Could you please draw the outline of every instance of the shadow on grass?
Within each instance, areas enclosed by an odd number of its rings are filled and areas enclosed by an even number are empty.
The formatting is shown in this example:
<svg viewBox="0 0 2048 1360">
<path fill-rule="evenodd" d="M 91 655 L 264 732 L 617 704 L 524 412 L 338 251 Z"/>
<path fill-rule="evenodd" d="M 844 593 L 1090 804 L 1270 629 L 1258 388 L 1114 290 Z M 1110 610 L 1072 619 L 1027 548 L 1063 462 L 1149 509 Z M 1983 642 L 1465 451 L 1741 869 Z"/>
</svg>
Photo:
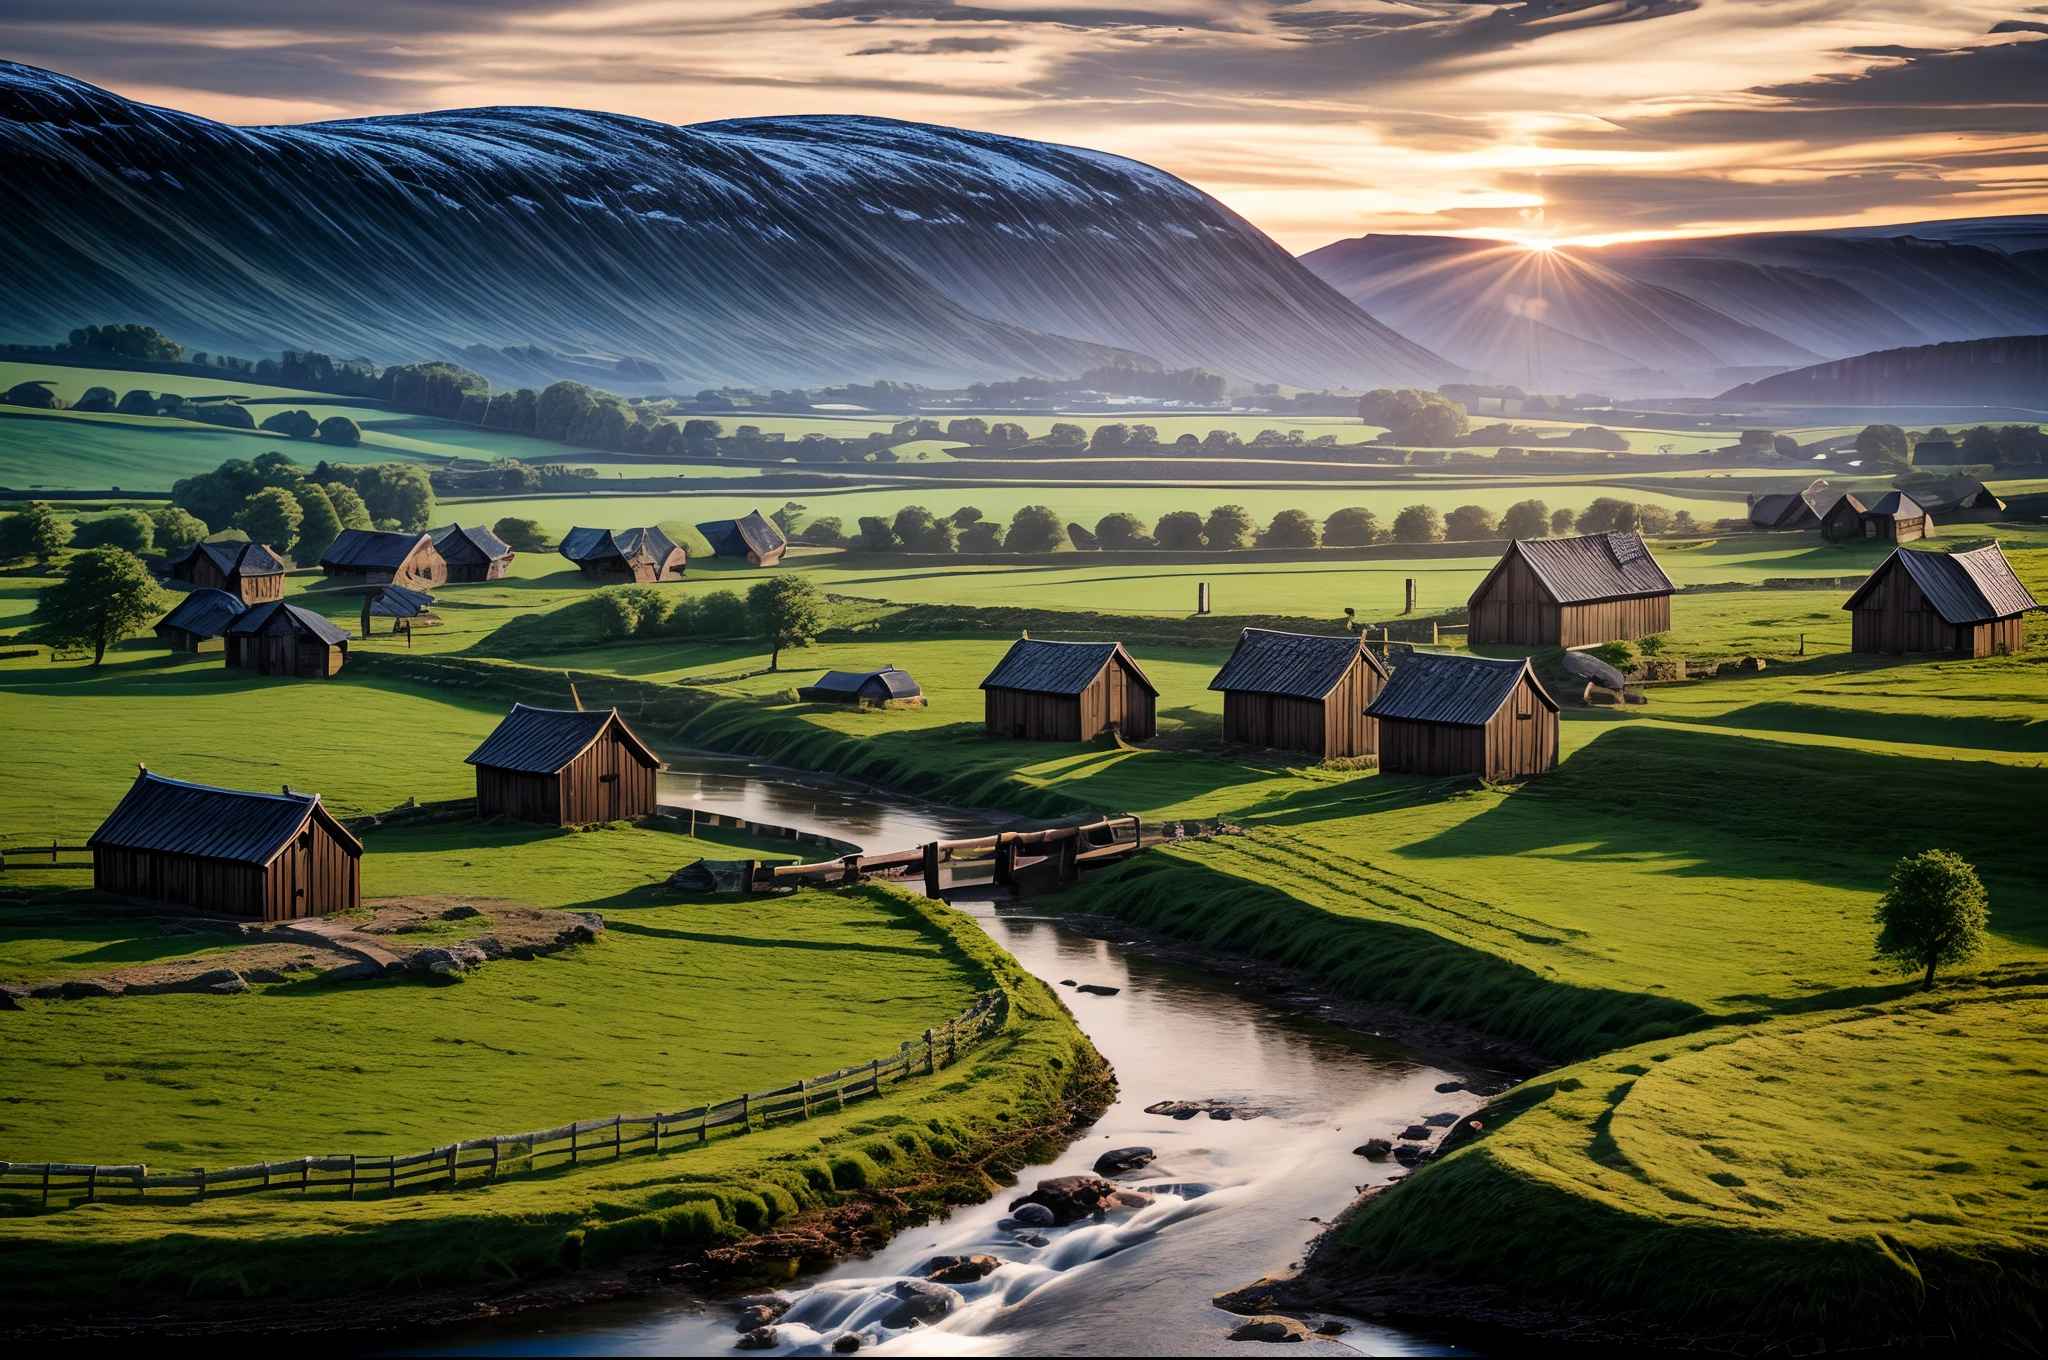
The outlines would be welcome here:
<svg viewBox="0 0 2048 1360">
<path fill-rule="evenodd" d="M 2014 752 L 2048 752 L 2048 717 L 2001 717 L 1880 712 L 1789 701 L 1772 701 L 1750 705 L 1711 717 L 1660 715 L 1668 720 L 1715 727 L 1808 733 L 1861 740 L 1978 750 Z"/>
<path fill-rule="evenodd" d="M 631 921 L 608 921 L 607 932 L 696 943 L 765 950 L 794 950 L 896 955 L 931 960 L 944 956 L 937 947 L 921 948 L 906 946 L 808 940 L 783 937 L 761 937 L 681 930 L 670 927 L 651 926 Z"/>
</svg>

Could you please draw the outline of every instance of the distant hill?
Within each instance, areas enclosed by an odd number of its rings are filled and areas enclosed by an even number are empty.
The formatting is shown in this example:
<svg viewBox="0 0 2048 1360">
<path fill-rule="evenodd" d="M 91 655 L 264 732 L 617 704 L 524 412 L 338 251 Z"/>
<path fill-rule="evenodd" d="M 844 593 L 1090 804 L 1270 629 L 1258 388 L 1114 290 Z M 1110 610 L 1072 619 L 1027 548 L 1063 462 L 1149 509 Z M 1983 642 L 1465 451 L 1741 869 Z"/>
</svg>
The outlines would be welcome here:
<svg viewBox="0 0 2048 1360">
<path fill-rule="evenodd" d="M 1720 399 L 1747 403 L 1778 402 L 1834 406 L 1897 405 L 2014 406 L 2048 410 L 2048 335 L 2021 335 L 1884 350 L 1783 373 L 1730 389 Z"/>
<path fill-rule="evenodd" d="M 1105 154 L 952 129 L 853 117 L 766 118 L 679 127 L 605 114 L 534 108 L 485 109 L 243 130 L 136 103 L 58 74 L 0 62 L 0 291 L 0 341 L 46 342 L 90 321 L 146 321 L 192 346 L 241 353 L 308 347 L 387 362 L 453 357 L 502 381 L 619 371 L 618 386 L 811 385 L 882 377 L 950 385 L 1026 374 L 1064 375 L 1131 357 L 1310 387 L 1442 382 L 1460 371 L 1361 312 L 1217 201 L 1162 171 Z"/>
</svg>

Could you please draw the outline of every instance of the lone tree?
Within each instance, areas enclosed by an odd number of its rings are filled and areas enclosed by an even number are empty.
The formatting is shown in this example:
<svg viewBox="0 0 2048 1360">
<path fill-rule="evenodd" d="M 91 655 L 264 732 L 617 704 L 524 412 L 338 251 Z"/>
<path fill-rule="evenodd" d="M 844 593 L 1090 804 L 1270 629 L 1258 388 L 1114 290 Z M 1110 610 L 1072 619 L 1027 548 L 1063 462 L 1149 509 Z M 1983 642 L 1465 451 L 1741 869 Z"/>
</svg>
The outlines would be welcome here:
<svg viewBox="0 0 2048 1360">
<path fill-rule="evenodd" d="M 136 632 L 156 614 L 159 604 L 158 588 L 140 559 L 121 548 L 100 548 L 79 552 L 70 560 L 60 581 L 42 592 L 30 621 L 34 637 L 55 647 L 91 646 L 94 652 L 93 666 L 101 664 L 107 646 Z"/>
<path fill-rule="evenodd" d="M 1878 904 L 1875 918 L 1880 927 L 1875 956 L 1908 973 L 1924 969 L 1923 991 L 1932 987 L 1937 965 L 1963 962 L 1984 949 L 1988 897 L 1972 865 L 1951 851 L 1931 850 L 1899 858 L 1893 869 L 1890 888 Z"/>
<path fill-rule="evenodd" d="M 806 577 L 780 576 L 754 585 L 748 592 L 746 607 L 756 635 L 771 646 L 771 671 L 779 669 L 779 654 L 783 646 L 807 646 L 823 628 L 826 606 L 825 598 Z"/>
</svg>

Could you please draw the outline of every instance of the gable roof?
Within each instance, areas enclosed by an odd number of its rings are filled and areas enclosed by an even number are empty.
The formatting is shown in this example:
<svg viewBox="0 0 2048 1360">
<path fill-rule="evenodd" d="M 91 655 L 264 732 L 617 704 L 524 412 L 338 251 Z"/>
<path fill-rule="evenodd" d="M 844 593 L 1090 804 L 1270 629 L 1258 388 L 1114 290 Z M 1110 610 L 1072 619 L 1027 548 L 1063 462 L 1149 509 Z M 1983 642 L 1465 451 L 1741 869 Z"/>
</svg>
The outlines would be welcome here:
<svg viewBox="0 0 2048 1360">
<path fill-rule="evenodd" d="M 516 704 L 493 732 L 466 759 L 466 763 L 530 774 L 554 774 L 566 767 L 600 738 L 610 724 L 616 722 L 621 737 L 646 767 L 657 767 L 660 759 L 642 743 L 613 708 L 597 710 L 562 710 Z"/>
<path fill-rule="evenodd" d="M 320 559 L 320 566 L 350 570 L 395 569 L 403 565 L 423 543 L 431 546 L 432 540 L 429 534 L 359 529 L 344 529 Z"/>
<path fill-rule="evenodd" d="M 1519 555 L 1554 599 L 1561 605 L 1671 593 L 1675 588 L 1636 531 L 1621 531 L 1558 539 L 1515 540 L 1470 598 L 1478 601 L 1511 557 Z"/>
<path fill-rule="evenodd" d="M 1037 693 L 1079 695 L 1113 658 L 1120 658 L 1135 680 L 1156 697 L 1158 691 L 1119 642 L 1093 643 L 1021 639 L 1013 644 L 994 670 L 980 683 L 982 689 L 1003 688 Z"/>
<path fill-rule="evenodd" d="M 168 561 L 167 567 L 174 568 L 204 556 L 226 577 L 238 572 L 245 577 L 283 574 L 287 569 L 284 560 L 264 544 L 246 541 L 224 540 L 217 542 L 201 542 L 193 545 L 184 553 Z"/>
<path fill-rule="evenodd" d="M 1416 653 L 1402 660 L 1365 714 L 1376 718 L 1483 727 L 1512 695 L 1526 674 L 1543 704 L 1554 712 L 1559 707 L 1539 682 L 1527 660 L 1485 658 L 1459 654 Z"/>
<path fill-rule="evenodd" d="M 696 526 L 711 545 L 717 556 L 745 556 L 751 552 L 759 556 L 787 548 L 787 539 L 776 525 L 755 510 L 738 519 L 706 522 Z"/>
<path fill-rule="evenodd" d="M 1363 648 L 1361 637 L 1354 635 L 1308 635 L 1247 627 L 1227 663 L 1210 682 L 1208 689 L 1270 694 L 1313 700 L 1325 699 L 1361 656 L 1384 677 L 1386 672 L 1379 659 Z"/>
<path fill-rule="evenodd" d="M 230 860 L 258 865 L 267 864 L 315 817 L 350 854 L 361 855 L 361 843 L 324 810 L 319 795 L 295 793 L 266 794 L 219 788 L 169 779 L 142 770 L 126 795 L 89 839 L 89 845 Z"/>
<path fill-rule="evenodd" d="M 615 530 L 574 526 L 562 539 L 557 551 L 567 559 L 580 563 L 614 557 L 626 560 L 644 556 L 659 564 L 665 564 L 672 554 L 681 550 L 657 528 L 643 527 Z"/>
<path fill-rule="evenodd" d="M 1903 492 L 1895 490 L 1862 503 L 1864 514 L 1888 516 L 1896 518 L 1911 518 L 1923 516 L 1927 513 L 1913 498 Z"/>
<path fill-rule="evenodd" d="M 431 594 L 388 583 L 367 601 L 368 612 L 374 616 L 400 618 L 415 618 L 435 602 Z"/>
<path fill-rule="evenodd" d="M 182 630 L 200 637 L 212 638 L 225 633 L 231 623 L 249 607 L 237 596 L 215 588 L 200 588 L 189 592 L 155 627 L 158 632 L 167 628 Z"/>
<path fill-rule="evenodd" d="M 471 564 L 478 562 L 492 562 L 512 556 L 512 549 L 493 533 L 482 526 L 464 528 L 457 522 L 438 529 L 429 529 L 429 536 L 444 558 L 450 561 Z"/>
<path fill-rule="evenodd" d="M 1931 514 L 1951 513 L 1967 509 L 2004 509 L 2003 502 L 1978 479 L 1965 476 L 1956 476 L 1918 485 L 1911 490 L 1912 498 Z"/>
<path fill-rule="evenodd" d="M 877 669 L 863 672 L 827 671 L 816 681 L 798 691 L 800 697 L 815 695 L 852 698 L 874 681 L 891 698 L 906 698 L 921 695 L 921 688 L 909 672 L 900 670 L 890 664 Z"/>
<path fill-rule="evenodd" d="M 1846 600 L 1843 609 L 1855 610 L 1893 564 L 1904 570 L 1947 624 L 1957 626 L 1987 622 L 2040 607 L 2014 574 L 2000 547 L 1996 543 L 1972 551 L 1952 553 L 1898 549 Z"/>
<path fill-rule="evenodd" d="M 347 644 L 351 634 L 321 616 L 303 608 L 280 601 L 269 601 L 251 607 L 235 618 L 225 631 L 238 636 L 258 633 L 281 617 L 297 630 L 306 632 L 328 644 Z"/>
<path fill-rule="evenodd" d="M 1810 493 L 1771 493 L 1757 497 L 1750 507 L 1748 519 L 1751 523 L 1764 528 L 1806 528 L 1817 519 L 1809 500 Z"/>
</svg>

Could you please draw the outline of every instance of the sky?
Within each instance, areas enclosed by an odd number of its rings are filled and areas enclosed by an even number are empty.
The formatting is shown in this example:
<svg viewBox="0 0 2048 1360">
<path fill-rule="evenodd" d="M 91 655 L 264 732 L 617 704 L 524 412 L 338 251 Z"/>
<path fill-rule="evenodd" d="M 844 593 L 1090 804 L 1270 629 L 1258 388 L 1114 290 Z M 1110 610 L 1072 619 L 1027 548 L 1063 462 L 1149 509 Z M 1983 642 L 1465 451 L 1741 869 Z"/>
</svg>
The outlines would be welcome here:
<svg viewBox="0 0 2048 1360">
<path fill-rule="evenodd" d="M 0 55 L 89 80 L 123 95 L 238 124 L 285 123 L 502 103 L 593 108 L 679 124 L 774 114 L 855 113 L 940 123 L 1095 148 L 1152 163 L 1193 182 L 1297 252 L 1369 232 L 1446 233 L 1556 242 L 1857 225 L 2048 210 L 2048 6 L 1949 0 L 1044 0 L 370 0 L 318 5 L 276 0 L 5 0 Z"/>
</svg>

